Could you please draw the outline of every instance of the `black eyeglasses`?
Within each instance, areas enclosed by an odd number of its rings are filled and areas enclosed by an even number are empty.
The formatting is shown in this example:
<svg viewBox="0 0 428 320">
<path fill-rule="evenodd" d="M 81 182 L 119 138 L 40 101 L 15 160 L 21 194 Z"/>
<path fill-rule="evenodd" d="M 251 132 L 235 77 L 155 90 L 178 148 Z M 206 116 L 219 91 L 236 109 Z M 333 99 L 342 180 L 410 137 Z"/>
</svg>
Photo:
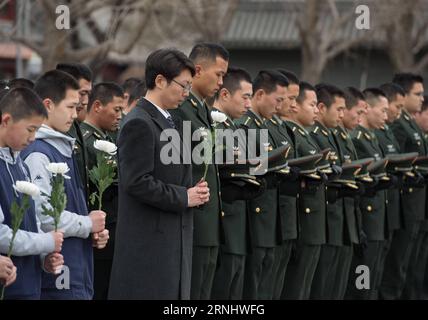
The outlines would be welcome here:
<svg viewBox="0 0 428 320">
<path fill-rule="evenodd" d="M 185 85 L 184 85 L 173 79 L 172 80 L 173 82 L 177 84 L 186 92 L 190 92 L 191 88 L 192 88 L 192 84 L 188 83 Z"/>
</svg>

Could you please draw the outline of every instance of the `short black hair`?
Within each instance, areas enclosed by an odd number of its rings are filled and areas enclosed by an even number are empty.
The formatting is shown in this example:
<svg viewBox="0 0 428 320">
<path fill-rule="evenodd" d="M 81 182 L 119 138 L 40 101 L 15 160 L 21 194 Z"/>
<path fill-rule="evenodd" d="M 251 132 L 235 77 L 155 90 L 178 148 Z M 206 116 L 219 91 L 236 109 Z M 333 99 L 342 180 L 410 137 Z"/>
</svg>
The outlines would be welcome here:
<svg viewBox="0 0 428 320">
<path fill-rule="evenodd" d="M 145 79 L 146 85 L 149 90 L 155 88 L 155 80 L 158 75 L 161 75 L 165 77 L 169 83 L 183 71 L 185 70 L 189 70 L 193 78 L 195 74 L 195 68 L 193 63 L 185 54 L 180 51 L 176 49 L 160 49 L 151 53 L 148 57 L 146 61 L 145 74 Z"/>
<path fill-rule="evenodd" d="M 346 107 L 348 110 L 351 109 L 357 105 L 359 101 L 363 101 L 366 99 L 365 98 L 362 92 L 354 87 L 347 87 L 342 91 L 344 92 L 345 102 Z"/>
<path fill-rule="evenodd" d="M 58 63 L 56 67 L 57 70 L 60 70 L 67 73 L 71 75 L 78 81 L 81 79 L 84 79 L 90 82 L 92 81 L 92 76 L 93 78 L 92 72 L 86 65 L 79 63 Z"/>
<path fill-rule="evenodd" d="M 223 78 L 223 84 L 221 88 L 225 88 L 226 89 L 233 95 L 236 91 L 240 89 L 240 83 L 241 81 L 245 81 L 251 84 L 252 84 L 252 80 L 250 74 L 245 70 L 241 68 L 233 67 L 229 67 L 227 72 Z M 216 97 L 218 97 L 219 91 L 218 91 L 216 95 Z"/>
<path fill-rule="evenodd" d="M 29 118 L 33 116 L 40 116 L 44 118 L 48 117 L 47 111 L 43 104 L 43 103 L 39 96 L 32 90 L 28 88 L 21 87 L 10 90 L 7 90 L 6 94 L 1 98 L 0 103 L 0 110 L 2 114 L 7 113 L 11 114 L 12 120 L 17 121 Z"/>
<path fill-rule="evenodd" d="M 132 90 L 129 96 L 128 103 L 128 105 L 138 100 L 142 97 L 144 97 L 147 91 L 147 88 L 144 81 L 140 81 Z"/>
<path fill-rule="evenodd" d="M 8 80 L 7 86 L 11 89 L 23 87 L 31 89 L 35 88 L 34 87 L 34 82 L 28 79 L 24 78 L 16 78 L 9 81 Z"/>
<path fill-rule="evenodd" d="M 288 80 L 290 84 L 300 85 L 300 81 L 296 74 L 288 70 L 282 69 L 278 69 L 278 71 L 284 75 Z"/>
<path fill-rule="evenodd" d="M 301 81 L 299 84 L 299 94 L 296 100 L 298 104 L 299 103 L 302 103 L 306 97 L 306 91 L 312 91 L 316 92 L 316 88 L 309 83 L 304 81 Z"/>
<path fill-rule="evenodd" d="M 427 110 L 428 108 L 428 95 L 425 95 L 424 98 L 424 100 L 421 107 L 421 111 L 419 112 L 423 112 Z"/>
<path fill-rule="evenodd" d="M 224 61 L 229 61 L 229 54 L 228 50 L 221 45 L 216 43 L 209 43 L 205 42 L 203 43 L 199 43 L 194 46 L 190 52 L 189 57 L 195 64 L 201 60 L 206 59 L 210 61 L 215 62 L 217 57 L 221 57 Z"/>
<path fill-rule="evenodd" d="M 419 75 L 411 73 L 398 73 L 394 75 L 392 82 L 397 84 L 401 86 L 407 95 L 411 90 L 415 83 L 423 83 L 424 81 L 423 77 Z"/>
<path fill-rule="evenodd" d="M 323 103 L 329 109 L 334 102 L 337 97 L 341 98 L 345 98 L 345 95 L 343 91 L 339 88 L 333 85 L 324 83 L 320 83 L 315 86 L 318 103 Z"/>
<path fill-rule="evenodd" d="M 378 102 L 381 97 L 387 98 L 385 94 L 381 89 L 377 88 L 366 88 L 363 92 L 366 102 L 371 106 L 373 103 Z"/>
<path fill-rule="evenodd" d="M 385 83 L 379 87 L 385 95 L 390 103 L 396 100 L 398 94 L 404 97 L 406 94 L 402 87 L 399 85 L 395 83 Z"/>
<path fill-rule="evenodd" d="M 119 97 L 124 98 L 124 93 L 122 89 L 118 84 L 111 82 L 103 82 L 95 85 L 93 88 L 89 97 L 88 106 L 87 105 L 88 112 L 90 111 L 94 102 L 98 100 L 101 104 L 105 105 L 111 102 L 115 97 Z"/>
<path fill-rule="evenodd" d="M 135 77 L 129 77 L 131 78 L 127 78 L 123 83 L 121 87 L 125 93 L 131 94 L 132 90 L 136 87 L 134 86 L 138 85 L 141 81 L 142 80 Z"/>
<path fill-rule="evenodd" d="M 269 94 L 275 91 L 277 85 L 285 87 L 288 87 L 289 83 L 288 79 L 283 75 L 279 72 L 274 70 L 263 70 L 258 73 L 253 82 L 253 93 L 261 89 L 262 89 L 268 94 Z"/>
<path fill-rule="evenodd" d="M 67 90 L 79 90 L 80 87 L 77 81 L 74 77 L 67 73 L 59 70 L 52 70 L 47 72 L 40 77 L 36 80 L 34 90 L 39 96 L 43 100 L 49 98 L 56 104 L 60 103 L 65 97 Z"/>
</svg>

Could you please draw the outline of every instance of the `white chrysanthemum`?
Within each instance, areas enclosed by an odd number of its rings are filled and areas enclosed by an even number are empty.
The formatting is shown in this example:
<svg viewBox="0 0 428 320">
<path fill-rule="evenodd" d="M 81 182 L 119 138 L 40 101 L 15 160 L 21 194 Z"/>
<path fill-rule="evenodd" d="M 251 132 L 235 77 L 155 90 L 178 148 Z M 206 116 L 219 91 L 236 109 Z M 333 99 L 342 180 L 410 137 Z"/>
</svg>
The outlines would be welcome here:
<svg viewBox="0 0 428 320">
<path fill-rule="evenodd" d="M 227 116 L 223 113 L 218 111 L 211 111 L 211 118 L 212 118 L 214 122 L 221 123 L 222 123 L 227 120 Z"/>
<path fill-rule="evenodd" d="M 94 143 L 94 148 L 100 151 L 102 151 L 111 155 L 115 155 L 117 151 L 117 147 L 115 144 L 105 140 L 96 140 Z"/>
<path fill-rule="evenodd" d="M 28 195 L 32 197 L 35 197 L 40 195 L 40 190 L 37 185 L 27 181 L 16 181 L 15 185 L 13 187 L 15 190 L 21 193 Z"/>
<path fill-rule="evenodd" d="M 58 174 L 64 175 L 70 170 L 67 164 L 62 162 L 60 163 L 49 163 L 46 167 L 48 171 L 55 175 Z"/>
</svg>

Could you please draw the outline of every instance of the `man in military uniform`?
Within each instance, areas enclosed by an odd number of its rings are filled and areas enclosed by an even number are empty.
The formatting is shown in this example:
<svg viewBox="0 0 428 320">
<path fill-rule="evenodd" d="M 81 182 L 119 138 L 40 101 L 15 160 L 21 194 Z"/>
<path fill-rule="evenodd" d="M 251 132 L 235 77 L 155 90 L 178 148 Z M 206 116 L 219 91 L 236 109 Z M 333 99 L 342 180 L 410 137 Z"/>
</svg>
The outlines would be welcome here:
<svg viewBox="0 0 428 320">
<path fill-rule="evenodd" d="M 404 230 L 409 242 L 414 241 L 416 235 L 416 241 L 413 246 L 406 278 L 406 284 L 403 290 L 401 298 L 408 299 L 417 299 L 420 295 L 424 274 L 422 265 L 425 265 L 424 258 L 419 256 L 420 248 L 428 244 L 423 244 L 426 232 L 427 223 L 425 223 L 427 215 L 426 204 L 426 187 L 420 188 L 408 187 L 403 190 L 402 195 L 403 207 L 408 210 L 404 216 Z M 401 152 L 417 152 L 422 156 L 427 155 L 427 146 L 423 138 L 423 133 L 417 124 L 414 119 L 414 115 L 421 110 L 423 99 L 423 78 L 417 75 L 408 73 L 403 73 L 394 75 L 393 82 L 402 87 L 405 93 L 404 102 L 404 106 L 400 118 L 391 125 L 392 129 L 400 147 Z"/>
<path fill-rule="evenodd" d="M 61 63 L 56 66 L 56 69 L 67 73 L 73 76 L 78 81 L 80 88 L 79 90 L 80 104 L 76 111 L 78 116 L 74 121 L 67 134 L 76 139 L 76 142 L 74 148 L 74 154 L 77 164 L 79 172 L 87 197 L 89 196 L 89 180 L 87 174 L 87 155 L 80 127 L 80 123 L 85 119 L 87 110 L 89 97 L 92 87 L 92 73 L 90 69 L 83 64 L 77 63 Z"/>
<path fill-rule="evenodd" d="M 191 292 L 191 300 L 210 299 L 214 275 L 217 263 L 218 251 L 220 243 L 221 203 L 220 185 L 217 166 L 209 163 L 205 179 L 210 190 L 210 201 L 199 208 L 194 208 L 194 226 Z M 200 43 L 193 48 L 189 57 L 195 64 L 196 73 L 193 79 L 193 86 L 189 96 L 179 107 L 171 112 L 172 116 L 176 122 L 180 124 L 184 121 L 190 121 L 192 134 L 201 128 L 212 130 L 212 120 L 205 99 L 213 96 L 220 88 L 223 83 L 223 76 L 227 73 L 229 55 L 226 49 L 217 44 L 205 43 Z M 195 184 L 203 178 L 206 165 L 192 163 L 192 176 Z M 184 88 L 184 84 L 175 84 Z"/>
<path fill-rule="evenodd" d="M 377 299 L 379 278 L 382 278 L 383 267 L 381 259 L 386 237 L 385 231 L 387 226 L 386 207 L 387 200 L 385 190 L 381 189 L 379 183 L 379 189 L 377 186 L 370 190 L 366 190 L 365 194 L 361 197 L 360 207 L 362 214 L 362 227 L 367 239 L 366 249 L 359 253 L 355 253 L 352 263 L 347 292 L 347 298 L 354 299 Z M 364 92 L 365 98 L 368 103 L 367 114 L 363 115 L 360 126 L 359 124 L 352 134 L 354 145 L 357 151 L 359 158 L 365 158 L 374 157 L 376 161 L 383 159 L 383 153 L 375 134 L 373 130 L 381 128 L 387 119 L 388 101 L 380 89 L 366 89 Z M 357 273 L 353 272 L 360 265 L 364 265 L 368 267 L 370 272 L 370 288 L 357 288 L 356 281 Z"/>
<path fill-rule="evenodd" d="M 267 189 L 263 194 L 252 200 L 248 201 L 249 221 L 251 244 L 251 252 L 247 257 L 245 269 L 245 274 L 243 299 L 271 299 L 273 290 L 272 277 L 274 258 L 274 251 L 278 243 L 279 236 L 278 231 L 278 193 L 276 177 L 271 173 L 268 178 Z M 251 110 L 237 122 L 237 126 L 247 131 L 247 150 L 249 158 L 261 156 L 263 151 L 268 152 L 281 146 L 276 144 L 265 123 L 270 120 L 284 101 L 288 80 L 279 72 L 267 70 L 259 72 L 253 83 L 253 90 L 254 94 L 251 103 Z M 256 133 L 256 150 L 250 150 L 250 130 Z M 263 142 L 262 137 L 267 138 L 267 142 Z M 261 142 L 266 145 L 260 146 Z"/>
<path fill-rule="evenodd" d="M 244 277 L 245 257 L 247 253 L 247 221 L 246 204 L 245 200 L 238 200 L 226 199 L 230 194 L 223 192 L 222 203 L 222 224 L 224 231 L 225 241 L 220 247 L 219 252 L 218 265 L 215 273 L 212 291 L 211 298 L 217 300 L 241 300 L 244 281 Z M 248 111 L 251 106 L 252 88 L 252 83 L 250 75 L 243 69 L 229 67 L 228 71 L 223 80 L 223 84 L 220 90 L 216 95 L 213 110 L 222 112 L 228 117 L 225 121 L 217 125 L 215 129 L 222 129 L 227 137 L 234 137 L 233 134 L 238 129 L 233 120 L 241 117 Z M 234 140 L 233 151 L 236 151 L 232 159 L 233 160 L 240 155 L 240 150 L 238 142 Z M 223 161 L 226 162 L 227 153 L 230 149 L 230 145 L 225 144 Z M 222 191 L 228 182 L 221 181 Z"/>
<path fill-rule="evenodd" d="M 299 194 L 297 206 L 300 228 L 299 237 L 296 246 L 296 250 L 289 262 L 286 272 L 283 291 L 282 298 L 287 299 L 309 299 L 311 286 L 321 251 L 321 245 L 326 244 L 326 216 L 324 183 L 319 175 L 317 180 L 304 179 L 302 182 L 302 188 Z M 301 82 L 299 86 L 299 95 L 297 99 L 297 105 L 295 109 L 291 110 L 290 119 L 287 124 L 295 134 L 297 152 L 300 157 L 304 156 L 313 155 L 321 152 L 321 150 L 305 128 L 313 125 L 318 112 L 315 88 L 306 82 Z"/>
<path fill-rule="evenodd" d="M 413 243 L 404 229 L 404 216 L 408 215 L 407 208 L 402 206 L 401 191 L 397 188 L 387 190 L 387 197 L 388 201 L 387 206 L 388 228 L 390 240 L 386 244 L 384 252 L 388 252 L 385 263 L 384 271 L 379 291 L 379 298 L 384 299 L 399 299 L 405 282 L 406 274 Z M 381 86 L 380 88 L 385 94 L 388 100 L 388 117 L 385 125 L 375 131 L 376 136 L 382 149 L 384 155 L 396 154 L 400 153 L 400 146 L 389 126 L 400 117 L 403 106 L 405 93 L 401 87 L 393 83 L 388 83 Z"/>
<path fill-rule="evenodd" d="M 426 95 L 425 94 L 424 99 L 420 112 L 415 113 L 415 120 L 419 127 L 420 127 L 424 134 L 424 140 L 428 147 L 428 96 Z M 421 299 L 427 299 L 428 297 L 428 268 L 426 268 L 425 271 L 423 286 L 422 291 Z M 425 246 L 426 251 L 428 248 L 428 246 Z"/>
<path fill-rule="evenodd" d="M 95 140 L 105 140 L 114 143 L 108 133 L 116 131 L 120 122 L 123 106 L 123 91 L 119 86 L 113 83 L 99 83 L 94 87 L 89 100 L 88 111 L 85 121 L 81 123 L 82 134 L 87 151 L 88 159 L 88 171 L 97 165 L 97 151 L 94 146 Z M 118 197 L 117 180 L 104 193 L 103 197 L 102 208 L 106 213 L 106 227 L 110 233 L 110 240 L 107 246 L 104 250 L 94 250 L 94 299 L 99 300 L 107 300 L 111 267 L 113 258 L 115 233 L 117 219 Z M 91 194 L 97 191 L 96 186 L 90 181 L 89 188 Z M 93 209 L 98 208 L 98 203 L 93 204 L 89 203 L 88 206 Z"/>
<path fill-rule="evenodd" d="M 272 276 L 273 294 L 272 298 L 277 300 L 281 298 L 286 270 L 291 254 L 293 246 L 298 235 L 297 208 L 296 198 L 300 182 L 296 173 L 292 173 L 287 176 L 283 175 L 278 187 L 279 219 L 280 237 L 280 244 L 275 248 L 274 257 L 274 262 Z M 299 86 L 295 84 L 297 77 L 293 78 L 291 74 L 284 70 L 277 70 L 285 76 L 286 72 L 292 78 L 287 87 L 286 96 L 281 106 L 273 117 L 266 122 L 266 125 L 272 138 L 277 145 L 289 145 L 290 149 L 287 156 L 287 160 L 297 158 L 297 153 L 295 147 L 294 135 L 292 131 L 287 129 L 281 117 L 287 117 L 291 106 L 296 104 L 296 98 L 298 95 Z"/>
<path fill-rule="evenodd" d="M 344 197 L 345 223 L 346 223 L 345 242 L 341 249 L 341 254 L 342 266 L 338 271 L 336 280 L 340 283 L 345 283 L 344 287 L 336 292 L 334 298 L 343 299 L 345 295 L 350 272 L 354 272 L 356 270 L 350 270 L 354 249 L 354 245 L 356 247 L 363 245 L 360 238 L 364 241 L 364 236 L 362 233 L 362 223 L 361 212 L 359 206 L 359 197 L 363 188 L 359 183 L 360 190 Z M 346 87 L 344 91 L 346 109 L 344 111 L 344 115 L 339 125 L 332 131 L 335 136 L 340 151 L 341 160 L 343 164 L 350 163 L 357 160 L 358 156 L 356 150 L 349 132 L 355 129 L 361 121 L 361 116 L 365 113 L 366 107 L 363 94 L 358 89 L 351 87 Z"/>
<path fill-rule="evenodd" d="M 311 299 L 332 299 L 337 298 L 338 293 L 343 292 L 343 288 L 347 286 L 347 281 L 342 283 L 340 278 L 336 280 L 340 271 L 344 268 L 349 268 L 348 262 L 349 258 L 341 254 L 342 248 L 345 243 L 344 234 L 348 230 L 345 226 L 344 202 L 342 198 L 337 198 L 337 187 L 327 185 L 326 189 L 327 207 L 327 243 L 321 247 L 321 253 L 311 290 Z M 316 86 L 319 112 L 317 119 L 311 131 L 311 135 L 321 149 L 325 149 L 330 148 L 332 152 L 330 162 L 334 171 L 332 178 L 341 174 L 342 156 L 334 136 L 330 129 L 337 127 L 344 114 L 345 104 L 344 93 L 338 88 L 334 86 L 326 84 L 320 84 Z M 333 197 L 330 199 L 329 194 Z"/>
</svg>

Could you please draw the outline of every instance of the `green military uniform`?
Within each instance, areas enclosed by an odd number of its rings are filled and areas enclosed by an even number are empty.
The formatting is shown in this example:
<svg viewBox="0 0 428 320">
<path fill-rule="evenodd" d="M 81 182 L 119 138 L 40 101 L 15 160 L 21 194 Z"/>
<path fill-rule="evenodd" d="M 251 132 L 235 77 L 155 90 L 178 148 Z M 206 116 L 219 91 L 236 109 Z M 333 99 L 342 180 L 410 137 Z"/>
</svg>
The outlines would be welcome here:
<svg viewBox="0 0 428 320">
<path fill-rule="evenodd" d="M 295 253 L 290 260 L 286 273 L 282 298 L 287 299 L 309 299 L 311 286 L 320 255 L 321 245 L 326 244 L 326 211 L 325 188 L 323 183 L 319 183 L 316 187 L 310 189 L 307 185 L 299 194 L 297 207 L 299 217 L 300 231 Z M 321 151 L 318 145 L 312 138 L 307 130 L 296 123 L 287 120 L 287 124 L 295 134 L 296 145 L 296 149 L 299 156 L 306 156 L 315 154 Z"/>
<path fill-rule="evenodd" d="M 387 220 L 386 215 L 386 192 L 383 190 L 379 190 L 372 196 L 363 195 L 361 198 L 360 207 L 362 214 L 362 228 L 367 237 L 367 248 L 360 254 L 355 254 L 351 265 L 351 271 L 348 284 L 347 297 L 351 299 L 377 299 L 378 294 L 376 285 L 381 281 L 378 279 L 382 277 L 383 268 L 381 264 L 381 260 L 384 243 L 386 236 L 385 232 Z M 353 141 L 359 158 L 365 158 L 374 157 L 376 161 L 384 157 L 375 133 L 359 125 L 352 134 Z M 358 289 L 355 282 L 357 275 L 354 271 L 360 265 L 364 265 L 368 267 L 370 271 L 370 289 Z"/>
<path fill-rule="evenodd" d="M 222 198 L 222 224 L 224 231 L 224 243 L 220 245 L 218 261 L 213 283 L 211 298 L 215 300 L 238 300 L 242 299 L 242 293 L 244 281 L 245 258 L 248 250 L 247 245 L 248 230 L 247 219 L 247 208 L 245 200 L 226 201 Z M 217 125 L 216 129 L 229 130 L 235 131 L 238 129 L 233 121 L 228 117 L 226 121 Z M 233 144 L 237 147 L 237 141 Z"/>
<path fill-rule="evenodd" d="M 267 186 L 265 192 L 256 198 L 247 202 L 248 210 L 250 238 L 251 240 L 251 252 L 247 257 L 245 269 L 245 273 L 243 299 L 271 299 L 273 287 L 272 282 L 272 274 L 274 259 L 274 251 L 279 239 L 278 224 L 278 193 L 276 184 Z M 247 114 L 237 121 L 237 126 L 247 132 L 251 129 L 255 130 L 256 134 L 256 148 L 260 147 L 260 135 L 264 129 L 268 134 L 268 129 L 265 123 L 266 120 L 250 110 Z M 278 147 L 269 132 L 268 137 L 269 145 L 265 151 L 271 151 Z M 259 148 L 256 152 L 257 157 L 261 154 L 261 151 Z M 251 153 L 248 140 L 247 151 Z M 249 140 L 249 134 L 246 139 Z"/>
<path fill-rule="evenodd" d="M 106 300 L 108 293 L 110 275 L 114 251 L 115 234 L 117 218 L 118 202 L 118 186 L 116 181 L 108 188 L 106 190 L 103 195 L 102 209 L 106 214 L 106 227 L 109 231 L 109 240 L 106 247 L 102 250 L 94 249 L 94 299 L 99 300 Z M 106 140 L 110 142 L 113 142 L 108 133 L 86 122 L 82 122 L 80 126 L 87 153 L 87 166 L 90 171 L 97 163 L 97 151 L 94 147 L 94 142 L 97 140 Z M 89 184 L 89 189 L 90 193 L 97 192 L 95 185 L 91 182 Z M 98 203 L 92 204 L 88 203 L 88 207 L 92 210 L 98 209 Z"/>
<path fill-rule="evenodd" d="M 404 230 L 404 215 L 408 214 L 406 208 L 402 207 L 401 190 L 395 188 L 387 190 L 387 196 L 388 200 L 387 207 L 388 226 L 389 234 L 392 238 L 390 242 L 386 242 L 384 253 L 388 252 L 387 256 L 381 258 L 386 259 L 384 265 L 385 265 L 382 279 L 379 291 L 379 297 L 382 299 L 399 299 L 404 285 L 409 261 L 412 248 L 414 243 L 408 235 L 408 231 Z M 383 128 L 375 131 L 376 136 L 385 155 L 400 153 L 400 146 L 389 126 L 385 125 Z"/>
<path fill-rule="evenodd" d="M 426 300 L 428 299 L 428 258 L 426 258 L 426 266 L 424 270 L 423 269 L 424 274 L 424 278 L 422 286 L 420 298 Z M 428 249 L 428 245 L 426 241 L 425 240 L 423 247 L 425 251 L 422 255 L 423 257 L 428 255 L 427 251 Z M 426 145 L 428 146 L 428 133 L 424 133 L 423 136 Z M 426 230 L 428 226 L 428 223 L 425 221 L 423 224 L 422 228 Z M 426 216 L 428 216 L 428 203 L 426 203 L 426 207 L 427 213 L 426 211 Z M 428 187 L 427 189 L 427 197 L 428 195 Z"/>
<path fill-rule="evenodd" d="M 275 249 L 274 256 L 274 263 L 272 275 L 273 293 L 273 299 L 280 299 L 283 290 L 285 274 L 290 257 L 291 257 L 292 247 L 298 235 L 297 210 L 297 205 L 296 196 L 285 194 L 281 191 L 289 184 L 296 183 L 296 181 L 289 181 L 285 180 L 279 187 L 278 201 L 279 207 L 279 222 L 281 242 Z M 286 127 L 281 119 L 275 115 L 272 119 L 266 121 L 266 125 L 276 145 L 289 145 L 291 149 L 288 153 L 287 159 L 297 158 L 297 152 L 294 145 L 294 133 Z"/>
<path fill-rule="evenodd" d="M 193 209 L 194 217 L 194 226 L 192 266 L 191 293 L 191 299 L 195 300 L 204 299 L 202 300 L 210 299 L 213 280 L 217 263 L 218 251 L 221 239 L 221 199 L 220 184 L 217 165 L 209 163 L 206 180 L 210 189 L 210 200 L 202 206 L 197 207 Z M 206 103 L 197 98 L 192 92 L 186 99 L 177 109 L 170 112 L 174 120 L 180 124 L 184 121 L 191 121 L 191 134 L 202 127 L 207 129 L 212 130 L 212 121 L 208 107 Z M 205 163 L 197 164 L 192 161 L 192 174 L 193 184 L 197 184 L 204 175 L 205 167 Z M 195 146 L 201 142 L 192 142 L 192 151 Z"/>
<path fill-rule="evenodd" d="M 86 198 L 88 199 L 89 195 L 89 179 L 87 173 L 88 168 L 87 167 L 87 153 L 82 134 L 79 121 L 75 120 L 70 128 L 69 132 L 67 134 L 72 137 L 76 139 L 73 152 L 74 158 L 76 162 L 81 180 L 82 184 L 84 188 Z"/>
<path fill-rule="evenodd" d="M 404 214 L 404 223 L 403 236 L 410 246 L 412 251 L 406 277 L 406 284 L 402 292 L 401 298 L 408 299 L 414 299 L 418 297 L 418 293 L 416 288 L 420 288 L 423 277 L 422 271 L 417 270 L 422 262 L 419 259 L 420 245 L 426 231 L 421 230 L 421 226 L 426 214 L 426 188 L 415 188 L 409 187 L 402 190 L 402 204 L 405 209 Z M 401 152 L 417 152 L 421 155 L 427 155 L 427 146 L 423 139 L 423 133 L 412 117 L 407 111 L 403 110 L 400 118 L 390 126 L 399 144 Z"/>
<path fill-rule="evenodd" d="M 344 216 L 344 222 L 348 232 L 345 232 L 345 245 L 340 248 L 340 259 L 342 262 L 342 267 L 339 268 L 336 280 L 339 284 L 346 284 L 340 289 L 338 289 L 333 298 L 336 299 L 343 299 L 345 295 L 350 272 L 355 271 L 350 269 L 353 255 L 353 246 L 360 244 L 360 235 L 362 227 L 362 222 L 361 211 L 359 207 L 359 195 L 356 191 L 354 198 L 348 196 L 343 198 L 345 215 Z M 358 159 L 358 155 L 350 135 L 346 129 L 340 126 L 339 126 L 332 130 L 340 150 L 340 154 L 342 158 L 342 163 L 349 163 Z"/>
<path fill-rule="evenodd" d="M 320 257 L 312 285 L 311 292 L 311 299 L 332 299 L 337 298 L 337 294 L 344 291 L 344 287 L 347 285 L 347 281 L 342 283 L 338 277 L 339 270 L 342 270 L 347 264 L 349 258 L 343 255 L 341 248 L 344 244 L 345 226 L 345 222 L 344 201 L 342 197 L 333 202 L 327 202 L 326 207 L 327 211 L 326 215 L 327 219 L 327 243 L 322 246 Z M 331 131 L 319 122 L 316 122 L 310 133 L 312 137 L 321 149 L 326 149 L 330 148 L 335 154 L 335 159 L 329 161 L 333 164 L 339 166 L 342 164 L 342 159 L 341 152 L 337 144 L 335 137 Z"/>
</svg>

